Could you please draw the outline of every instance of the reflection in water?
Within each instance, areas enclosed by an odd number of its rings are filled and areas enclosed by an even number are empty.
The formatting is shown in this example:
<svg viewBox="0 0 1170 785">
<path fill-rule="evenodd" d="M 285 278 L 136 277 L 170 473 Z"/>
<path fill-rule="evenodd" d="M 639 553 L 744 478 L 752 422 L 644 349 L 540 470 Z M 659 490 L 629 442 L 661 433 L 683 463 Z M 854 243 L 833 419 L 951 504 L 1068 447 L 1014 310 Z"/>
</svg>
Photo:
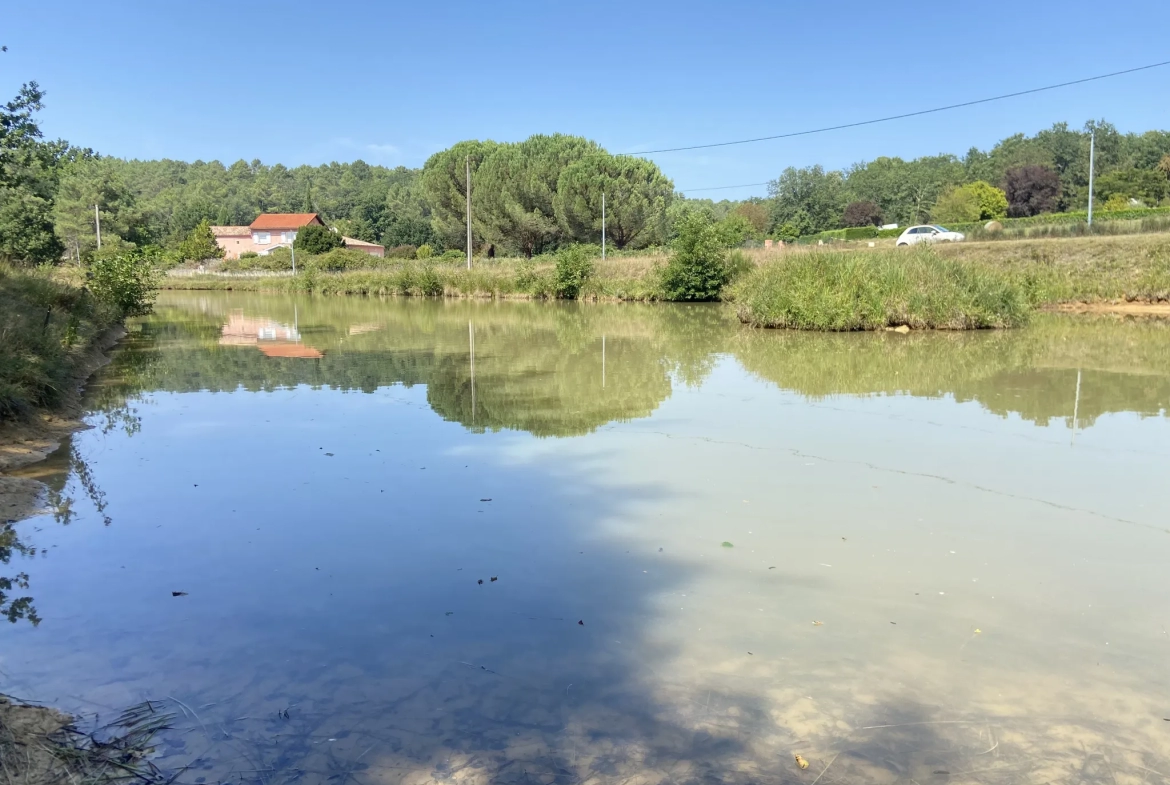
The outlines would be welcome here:
<svg viewBox="0 0 1170 785">
<path fill-rule="evenodd" d="M 164 764 L 212 782 L 491 782 L 538 783 L 807 782 L 1159 783 L 1170 770 L 1166 722 L 1170 540 L 1163 515 L 1170 429 L 1170 333 L 1165 324 L 1051 317 L 1024 331 L 955 335 L 810 335 L 742 330 L 718 307 L 394 301 L 218 295 L 165 295 L 89 393 L 95 427 L 61 451 L 58 493 L 70 520 L 117 523 L 21 531 L 52 556 L 26 562 L 43 624 L 15 626 L 1 667 L 23 680 L 25 694 L 115 706 L 171 695 L 191 712 L 161 750 Z M 239 456 L 261 456 L 257 471 L 241 470 Z M 262 353 L 261 344 L 312 349 Z"/>
<path fill-rule="evenodd" d="M 396 384 L 427 384 L 430 405 L 444 417 L 478 430 L 517 429 L 543 436 L 578 436 L 605 424 L 646 417 L 670 394 L 672 376 L 688 385 L 700 384 L 720 354 L 732 354 L 750 373 L 814 400 L 836 395 L 907 395 L 973 401 L 1002 416 L 1014 414 L 1042 426 L 1057 417 L 1078 428 L 1090 427 L 1103 414 L 1126 411 L 1157 417 L 1170 409 L 1170 325 L 1164 322 L 1130 323 L 1109 319 L 1046 318 L 1029 330 L 946 334 L 813 334 L 742 330 L 717 307 L 598 306 L 403 302 L 389 308 L 374 300 L 315 301 L 299 330 L 278 320 L 301 321 L 292 302 L 250 297 L 168 296 L 117 358 L 111 384 L 119 395 L 144 391 L 273 390 L 301 385 L 368 392 Z M 476 418 L 472 413 L 471 352 L 476 348 Z M 224 349 L 240 345 L 260 345 L 266 357 Z M 250 302 L 277 315 L 245 317 Z"/>
</svg>

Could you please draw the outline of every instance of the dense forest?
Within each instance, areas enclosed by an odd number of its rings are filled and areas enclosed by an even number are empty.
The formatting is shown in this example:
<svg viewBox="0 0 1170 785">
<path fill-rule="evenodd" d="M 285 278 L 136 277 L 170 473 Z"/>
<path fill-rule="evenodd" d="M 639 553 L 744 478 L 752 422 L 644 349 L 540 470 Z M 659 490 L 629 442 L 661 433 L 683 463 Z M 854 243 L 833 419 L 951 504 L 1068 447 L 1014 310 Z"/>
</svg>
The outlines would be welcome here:
<svg viewBox="0 0 1170 785">
<path fill-rule="evenodd" d="M 45 95 L 33 82 L 0 109 L 0 261 L 38 263 L 91 256 L 96 245 L 94 205 L 98 205 L 104 247 L 155 246 L 177 252 L 199 223 L 246 225 L 262 212 L 316 212 L 344 235 L 388 245 L 464 249 L 465 177 L 471 170 L 475 244 L 505 253 L 531 255 L 576 242 L 595 242 L 600 238 L 602 193 L 606 200 L 606 235 L 613 247 L 634 249 L 668 242 L 681 215 L 699 210 L 741 240 L 771 236 L 787 239 L 835 228 L 933 220 L 962 222 L 1083 209 L 1088 199 L 1089 131 L 1096 132 L 1096 197 L 1104 209 L 1160 205 L 1170 200 L 1170 131 L 1122 134 L 1106 122 L 1093 122 L 1076 131 L 1061 122 L 1030 137 L 1018 133 L 985 152 L 972 147 L 963 157 L 945 154 L 909 160 L 882 157 L 836 172 L 818 166 L 785 169 L 769 186 L 769 197 L 738 202 L 686 199 L 653 161 L 610 154 L 589 139 L 566 135 L 538 135 L 521 142 L 464 141 L 431 156 L 421 169 L 385 168 L 360 161 L 288 168 L 282 164 L 122 160 L 62 141 L 45 140 L 35 119 Z"/>
</svg>

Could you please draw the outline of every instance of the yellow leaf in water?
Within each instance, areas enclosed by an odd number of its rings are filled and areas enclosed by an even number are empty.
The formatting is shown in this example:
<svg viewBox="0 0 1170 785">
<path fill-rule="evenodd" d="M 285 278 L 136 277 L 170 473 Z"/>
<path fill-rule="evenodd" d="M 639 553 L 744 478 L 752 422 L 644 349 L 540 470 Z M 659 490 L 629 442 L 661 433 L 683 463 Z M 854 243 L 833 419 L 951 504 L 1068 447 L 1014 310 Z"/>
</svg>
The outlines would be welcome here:
<svg viewBox="0 0 1170 785">
<path fill-rule="evenodd" d="M 974 634 L 981 634 L 981 629 L 977 628 L 974 630 Z"/>
<path fill-rule="evenodd" d="M 808 761 L 803 758 L 800 754 L 795 754 L 795 761 L 798 766 L 801 770 L 806 769 L 810 766 L 809 765 Z"/>
<path fill-rule="evenodd" d="M 812 622 L 813 626 L 822 626 L 824 622 L 815 620 Z"/>
</svg>

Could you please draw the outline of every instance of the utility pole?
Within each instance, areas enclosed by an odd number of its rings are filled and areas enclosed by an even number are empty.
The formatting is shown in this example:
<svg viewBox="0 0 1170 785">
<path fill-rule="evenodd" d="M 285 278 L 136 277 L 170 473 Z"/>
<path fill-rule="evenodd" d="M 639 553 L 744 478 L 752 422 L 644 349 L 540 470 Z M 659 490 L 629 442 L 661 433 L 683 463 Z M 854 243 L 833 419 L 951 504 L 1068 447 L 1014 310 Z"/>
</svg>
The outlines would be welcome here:
<svg viewBox="0 0 1170 785">
<path fill-rule="evenodd" d="M 95 216 L 95 222 L 97 245 L 97 247 L 100 251 L 101 245 L 100 220 L 100 215 L 98 205 L 94 204 Z"/>
<path fill-rule="evenodd" d="M 295 277 L 296 274 L 295 253 L 295 247 L 290 243 L 291 258 L 292 262 L 292 273 Z"/>
<path fill-rule="evenodd" d="M 1093 203 L 1094 169 L 1095 147 L 1095 128 L 1091 129 L 1090 146 L 1089 196 L 1088 205 L 1088 217 L 1087 222 L 1090 227 L 1092 225 Z"/>
<path fill-rule="evenodd" d="M 469 345 L 470 363 L 471 385 L 472 413 L 472 425 L 474 428 L 476 413 L 475 367 L 474 362 L 475 347 L 473 322 L 469 320 Z"/>
<path fill-rule="evenodd" d="M 470 270 L 472 266 L 472 236 L 471 213 L 471 191 L 470 168 L 470 155 L 465 156 L 466 178 L 466 211 L 467 233 L 467 269 Z"/>
<path fill-rule="evenodd" d="M 605 194 L 603 190 L 602 195 L 602 225 L 601 248 L 601 257 L 603 261 L 606 259 L 606 205 Z"/>
</svg>

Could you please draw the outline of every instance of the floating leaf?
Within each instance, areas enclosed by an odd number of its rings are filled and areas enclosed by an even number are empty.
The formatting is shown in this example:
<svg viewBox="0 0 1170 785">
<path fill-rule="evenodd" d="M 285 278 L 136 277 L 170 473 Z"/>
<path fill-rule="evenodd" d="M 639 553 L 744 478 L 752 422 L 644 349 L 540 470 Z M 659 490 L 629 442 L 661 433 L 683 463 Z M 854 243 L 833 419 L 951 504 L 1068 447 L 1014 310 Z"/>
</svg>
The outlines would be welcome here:
<svg viewBox="0 0 1170 785">
<path fill-rule="evenodd" d="M 729 548 L 730 548 L 734 547 L 732 542 L 727 541 L 725 541 L 721 543 L 722 547 Z"/>
</svg>

